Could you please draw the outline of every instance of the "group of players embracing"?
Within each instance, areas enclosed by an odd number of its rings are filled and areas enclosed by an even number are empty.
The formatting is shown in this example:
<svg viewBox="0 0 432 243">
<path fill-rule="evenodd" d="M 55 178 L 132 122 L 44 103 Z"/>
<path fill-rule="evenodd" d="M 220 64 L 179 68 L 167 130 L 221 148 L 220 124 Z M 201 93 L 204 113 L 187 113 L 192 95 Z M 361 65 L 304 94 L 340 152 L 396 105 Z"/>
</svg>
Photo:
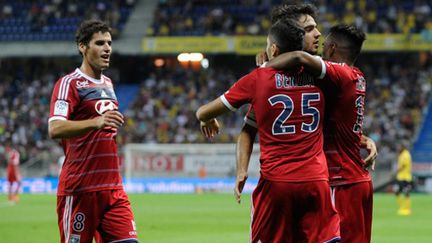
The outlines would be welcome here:
<svg viewBox="0 0 432 243">
<path fill-rule="evenodd" d="M 244 104 L 251 104 L 245 119 L 245 123 L 238 137 L 236 149 L 237 176 L 234 191 L 236 199 L 240 204 L 240 195 L 248 176 L 248 166 L 255 135 L 259 132 L 260 156 L 260 179 L 252 195 L 250 242 L 272 243 L 277 242 L 333 242 L 366 243 L 371 241 L 373 190 L 368 168 L 373 170 L 377 153 L 375 142 L 362 134 L 366 87 L 366 81 L 362 72 L 354 64 L 366 38 L 365 32 L 354 26 L 340 24 L 332 27 L 324 40 L 322 57 L 317 56 L 320 34 L 315 21 L 317 12 L 315 6 L 308 4 L 289 5 L 285 4 L 274 8 L 272 15 L 272 25 L 268 33 L 266 51 L 257 55 L 256 60 L 259 67 L 241 78 L 227 91 L 216 99 L 200 107 L 196 113 L 202 132 L 206 137 L 211 138 L 219 133 L 219 124 L 216 117 L 229 111 L 234 111 Z M 368 155 L 364 160 L 360 153 L 361 148 L 368 150 Z"/>
</svg>

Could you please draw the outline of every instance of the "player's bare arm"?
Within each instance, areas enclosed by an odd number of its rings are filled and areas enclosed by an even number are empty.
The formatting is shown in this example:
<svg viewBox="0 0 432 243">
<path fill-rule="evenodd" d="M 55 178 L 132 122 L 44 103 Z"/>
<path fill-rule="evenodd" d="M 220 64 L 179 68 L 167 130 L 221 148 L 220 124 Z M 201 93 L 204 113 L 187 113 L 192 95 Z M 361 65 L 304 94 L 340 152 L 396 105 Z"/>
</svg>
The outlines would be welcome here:
<svg viewBox="0 0 432 243">
<path fill-rule="evenodd" d="M 365 163 L 365 168 L 371 168 L 372 172 L 373 170 L 374 172 L 376 159 L 378 155 L 377 148 L 375 142 L 370 138 L 364 135 L 362 135 L 360 143 L 362 147 L 366 149 L 368 152 L 368 156 L 364 159 Z"/>
<path fill-rule="evenodd" d="M 91 119 L 78 121 L 68 120 L 54 120 L 49 123 L 48 131 L 50 138 L 62 138 L 62 139 L 74 137 L 82 135 L 91 130 L 104 128 L 105 127 L 118 128 L 124 124 L 123 116 L 120 112 L 116 111 L 107 111 L 102 115 L 98 117 Z"/>
<path fill-rule="evenodd" d="M 289 70 L 293 70 L 297 69 L 302 66 L 304 67 L 307 72 L 317 77 L 321 75 L 322 69 L 322 63 L 320 59 L 306 52 L 302 51 L 292 51 L 294 52 L 289 52 L 281 54 L 269 61 L 266 65 L 266 67 L 270 67 L 276 69 Z"/>
<path fill-rule="evenodd" d="M 234 195 L 237 202 L 240 203 L 241 201 L 241 194 L 243 190 L 245 184 L 248 177 L 248 168 L 255 138 L 257 133 L 257 129 L 245 123 L 239 135 L 237 140 L 236 153 L 236 180 L 234 190 Z"/>
<path fill-rule="evenodd" d="M 228 107 L 225 106 L 220 98 L 217 98 L 209 103 L 202 106 L 197 110 L 196 115 L 197 119 L 202 122 L 206 123 L 211 122 L 210 120 L 230 111 Z"/>
</svg>

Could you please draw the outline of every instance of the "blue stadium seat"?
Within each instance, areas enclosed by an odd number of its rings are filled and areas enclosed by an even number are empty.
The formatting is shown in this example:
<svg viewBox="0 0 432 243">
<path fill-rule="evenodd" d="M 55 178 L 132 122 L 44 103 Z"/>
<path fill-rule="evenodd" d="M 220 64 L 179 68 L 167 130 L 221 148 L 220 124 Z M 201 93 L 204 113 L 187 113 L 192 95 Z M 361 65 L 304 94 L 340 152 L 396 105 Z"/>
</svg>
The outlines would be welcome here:
<svg viewBox="0 0 432 243">
<path fill-rule="evenodd" d="M 413 161 L 420 163 L 432 163 L 432 102 L 430 102 L 428 108 L 427 114 L 424 118 L 423 124 L 421 129 L 420 130 L 418 137 L 415 143 L 412 151 Z"/>
</svg>

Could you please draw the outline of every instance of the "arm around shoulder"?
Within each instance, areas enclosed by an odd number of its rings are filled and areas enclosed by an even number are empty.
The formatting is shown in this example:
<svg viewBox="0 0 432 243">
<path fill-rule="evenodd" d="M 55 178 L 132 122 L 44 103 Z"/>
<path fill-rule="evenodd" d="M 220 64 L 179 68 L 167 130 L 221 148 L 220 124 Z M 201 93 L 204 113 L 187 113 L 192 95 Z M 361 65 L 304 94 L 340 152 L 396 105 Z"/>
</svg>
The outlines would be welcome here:
<svg viewBox="0 0 432 243">
<path fill-rule="evenodd" d="M 275 69 L 290 70 L 294 70 L 302 66 L 306 69 L 305 70 L 314 76 L 320 76 L 322 73 L 323 66 L 321 57 L 314 56 L 306 52 L 302 51 L 294 51 L 290 52 L 284 53 L 276 57 L 267 63 L 265 67 L 270 67 Z"/>
</svg>

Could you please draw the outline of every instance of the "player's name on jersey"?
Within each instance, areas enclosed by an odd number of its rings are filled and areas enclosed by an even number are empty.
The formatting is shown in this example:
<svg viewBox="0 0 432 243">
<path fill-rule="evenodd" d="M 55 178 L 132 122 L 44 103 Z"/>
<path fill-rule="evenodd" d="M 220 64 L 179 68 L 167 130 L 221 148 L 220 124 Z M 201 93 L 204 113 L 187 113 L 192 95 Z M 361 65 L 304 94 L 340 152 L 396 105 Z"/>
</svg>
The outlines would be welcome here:
<svg viewBox="0 0 432 243">
<path fill-rule="evenodd" d="M 276 75 L 275 73 L 275 82 L 276 88 L 281 89 L 304 86 L 315 86 L 315 77 L 314 79 L 311 75 L 305 74 L 296 75 L 290 76 L 285 74 L 281 74 L 277 73 Z"/>
</svg>

